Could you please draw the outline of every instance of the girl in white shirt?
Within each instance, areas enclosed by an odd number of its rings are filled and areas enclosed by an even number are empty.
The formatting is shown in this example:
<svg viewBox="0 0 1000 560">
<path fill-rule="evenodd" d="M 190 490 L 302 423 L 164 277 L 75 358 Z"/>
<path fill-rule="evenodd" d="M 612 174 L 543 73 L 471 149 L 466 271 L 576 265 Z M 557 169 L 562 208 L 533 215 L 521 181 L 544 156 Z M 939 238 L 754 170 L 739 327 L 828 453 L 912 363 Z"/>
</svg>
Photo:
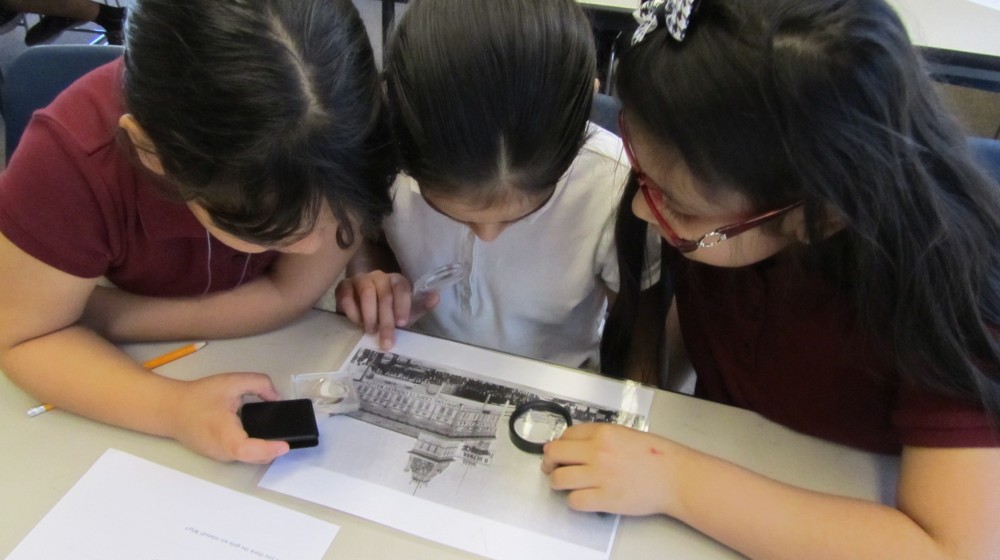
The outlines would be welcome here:
<svg viewBox="0 0 1000 560">
<path fill-rule="evenodd" d="M 394 212 L 383 225 L 387 261 L 356 259 L 349 271 L 362 271 L 339 284 L 337 292 L 338 309 L 370 332 L 379 332 L 383 348 L 392 347 L 394 328 L 415 322 L 414 330 L 577 368 L 596 357 L 607 300 L 618 290 L 618 271 L 612 239 L 613 218 L 629 168 L 617 136 L 587 122 L 593 98 L 596 67 L 592 31 L 585 15 L 574 0 L 418 0 L 411 4 L 390 45 L 384 71 L 404 171 L 394 185 Z M 463 263 L 468 271 L 461 281 L 411 307 L 411 283 L 431 271 L 452 263 Z"/>
</svg>

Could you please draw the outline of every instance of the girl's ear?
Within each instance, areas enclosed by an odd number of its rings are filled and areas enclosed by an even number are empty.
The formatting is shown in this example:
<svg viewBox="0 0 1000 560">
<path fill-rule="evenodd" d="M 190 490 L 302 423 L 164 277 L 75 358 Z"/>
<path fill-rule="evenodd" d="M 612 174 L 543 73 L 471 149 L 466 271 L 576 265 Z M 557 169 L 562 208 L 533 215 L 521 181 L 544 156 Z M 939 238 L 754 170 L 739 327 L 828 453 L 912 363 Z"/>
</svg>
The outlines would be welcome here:
<svg viewBox="0 0 1000 560">
<path fill-rule="evenodd" d="M 824 239 L 831 236 L 847 227 L 847 220 L 845 216 L 835 208 L 830 205 L 827 205 L 823 227 Z"/>
<path fill-rule="evenodd" d="M 152 172 L 158 175 L 166 175 L 160 159 L 152 142 L 149 138 L 145 131 L 131 114 L 123 114 L 119 120 L 119 127 L 125 131 L 134 147 L 141 163 Z"/>
<path fill-rule="evenodd" d="M 831 205 L 827 204 L 820 224 L 822 239 L 825 239 L 844 229 L 847 225 L 847 220 L 838 210 Z M 805 223 L 804 211 L 801 209 L 796 209 L 792 224 L 793 232 L 800 242 L 808 244 L 809 241 Z"/>
</svg>

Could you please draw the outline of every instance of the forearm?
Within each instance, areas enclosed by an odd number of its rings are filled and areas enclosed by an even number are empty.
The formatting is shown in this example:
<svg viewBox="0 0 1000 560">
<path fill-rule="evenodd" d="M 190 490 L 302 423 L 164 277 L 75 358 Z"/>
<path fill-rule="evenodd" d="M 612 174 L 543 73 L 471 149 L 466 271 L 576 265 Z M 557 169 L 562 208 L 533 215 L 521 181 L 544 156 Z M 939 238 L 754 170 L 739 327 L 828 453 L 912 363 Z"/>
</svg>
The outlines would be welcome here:
<svg viewBox="0 0 1000 560">
<path fill-rule="evenodd" d="M 342 250 L 331 239 L 320 252 L 306 255 L 282 254 L 265 276 L 231 290 L 196 297 L 166 298 L 141 297 L 112 289 L 97 289 L 88 301 L 84 317 L 85 323 L 112 340 L 119 341 L 165 340 L 202 338 L 232 338 L 265 332 L 283 325 L 300 316 L 313 305 L 332 284 L 355 249 Z"/>
<path fill-rule="evenodd" d="M 677 463 L 675 500 L 665 508 L 667 513 L 753 559 L 800 560 L 811 558 L 861 560 L 866 559 L 905 558 L 911 560 L 948 558 L 941 547 L 916 523 L 901 511 L 880 504 L 804 490 L 775 481 L 714 457 L 690 450 L 683 450 L 684 459 Z"/>
<path fill-rule="evenodd" d="M 281 398 L 267 376 L 253 373 L 231 373 L 212 375 L 192 381 L 173 380 L 147 370 L 91 331 L 76 325 L 12 346 L 0 353 L 0 367 L 12 381 L 36 397 L 61 409 L 105 423 L 150 434 L 172 438 L 194 451 L 218 460 L 266 463 L 289 450 L 287 443 L 249 438 L 240 425 L 237 412 L 247 394 L 267 401 Z"/>
<path fill-rule="evenodd" d="M 155 435 L 172 436 L 174 404 L 183 383 L 150 372 L 93 332 L 81 327 L 71 327 L 24 342 L 6 350 L 0 358 L 0 368 L 14 383 L 43 402 L 50 403 L 62 409 L 103 422 Z"/>
<path fill-rule="evenodd" d="M 280 397 L 267 376 L 253 373 L 232 373 L 213 375 L 192 381 L 173 380 L 148 371 L 95 332 L 79 324 L 82 313 L 94 290 L 95 280 L 75 277 L 48 266 L 20 251 L 0 235 L 0 274 L 4 288 L 0 293 L 0 369 L 16 384 L 40 400 L 62 409 L 106 423 L 156 435 L 174 438 L 192 450 L 220 460 L 238 460 L 248 462 L 267 462 L 289 449 L 286 443 L 250 439 L 240 426 L 236 413 L 245 395 L 254 395 L 267 401 Z"/>
<path fill-rule="evenodd" d="M 123 342 L 136 341 L 239 337 L 268 331 L 287 323 L 305 312 L 314 301 L 306 297 L 291 297 L 277 289 L 268 279 L 259 279 L 232 291 L 218 292 L 199 297 L 163 298 L 139 296 L 114 289 L 96 290 L 84 314 L 84 321 L 110 339 Z"/>
<path fill-rule="evenodd" d="M 664 438 L 613 424 L 593 423 L 568 427 L 559 439 L 546 443 L 541 467 L 555 490 L 568 490 L 567 504 L 573 509 L 635 515 L 664 514 L 677 519 L 749 557 L 760 560 L 821 559 L 993 560 L 1000 549 L 1000 533 L 995 522 L 1000 516 L 1000 448 L 904 448 L 900 466 L 896 508 L 872 502 L 820 493 L 785 484 Z"/>
</svg>

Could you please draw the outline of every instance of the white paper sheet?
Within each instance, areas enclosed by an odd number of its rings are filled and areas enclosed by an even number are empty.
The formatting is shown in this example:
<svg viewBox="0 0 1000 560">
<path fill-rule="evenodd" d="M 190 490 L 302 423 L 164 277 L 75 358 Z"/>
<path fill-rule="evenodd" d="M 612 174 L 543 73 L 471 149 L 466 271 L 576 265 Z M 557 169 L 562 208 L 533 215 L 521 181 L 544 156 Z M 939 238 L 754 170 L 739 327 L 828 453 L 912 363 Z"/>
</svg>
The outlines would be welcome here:
<svg viewBox="0 0 1000 560">
<path fill-rule="evenodd" d="M 618 516 L 569 511 L 564 494 L 550 490 L 538 456 L 519 451 L 509 440 L 507 422 L 516 400 L 537 397 L 569 403 L 575 415 L 585 418 L 612 418 L 645 430 L 653 393 L 650 388 L 399 330 L 392 353 L 381 353 L 374 337 L 363 338 L 341 369 L 353 373 L 363 402 L 360 416 L 319 417 L 320 446 L 296 450 L 276 460 L 260 482 L 260 486 L 354 514 L 432 540 L 497 560 L 571 558 L 578 560 L 601 560 L 609 557 L 618 521 Z M 472 433 L 461 430 L 488 417 L 493 428 Z"/>
<path fill-rule="evenodd" d="M 109 449 L 8 556 L 8 560 L 49 560 L 60 558 L 83 560 L 188 560 L 199 558 L 218 560 L 308 560 L 321 559 L 339 530 L 337 526 L 159 465 L 117 450 Z"/>
</svg>

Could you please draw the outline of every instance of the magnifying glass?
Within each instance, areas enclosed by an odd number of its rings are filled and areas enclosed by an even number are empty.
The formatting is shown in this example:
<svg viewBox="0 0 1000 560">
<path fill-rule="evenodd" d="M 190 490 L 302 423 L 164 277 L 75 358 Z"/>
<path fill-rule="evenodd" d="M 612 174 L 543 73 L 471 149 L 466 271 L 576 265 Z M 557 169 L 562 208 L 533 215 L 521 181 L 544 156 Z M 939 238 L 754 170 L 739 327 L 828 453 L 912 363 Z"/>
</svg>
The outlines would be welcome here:
<svg viewBox="0 0 1000 560">
<path fill-rule="evenodd" d="M 539 400 L 533 400 L 522 404 L 516 408 L 510 416 L 509 425 L 509 435 L 514 445 L 523 451 L 538 454 L 543 453 L 544 444 L 560 437 L 564 430 L 573 424 L 569 410 L 564 406 L 551 401 Z"/>
<path fill-rule="evenodd" d="M 416 281 L 413 286 L 413 293 L 412 300 L 414 307 L 419 307 L 423 300 L 433 293 L 438 293 L 447 288 L 456 284 L 466 278 L 469 272 L 469 268 L 467 264 L 458 262 L 446 265 L 431 271 Z"/>
<path fill-rule="evenodd" d="M 295 396 L 299 398 L 307 398 L 311 400 L 317 413 L 334 414 L 356 410 L 360 407 L 360 400 L 350 374 L 346 372 L 328 372 L 324 373 L 296 374 L 291 377 Z"/>
<path fill-rule="evenodd" d="M 325 381 L 320 385 L 318 393 L 320 402 L 324 405 L 333 405 L 342 402 L 348 395 L 348 387 L 342 382 L 331 379 Z"/>
</svg>

